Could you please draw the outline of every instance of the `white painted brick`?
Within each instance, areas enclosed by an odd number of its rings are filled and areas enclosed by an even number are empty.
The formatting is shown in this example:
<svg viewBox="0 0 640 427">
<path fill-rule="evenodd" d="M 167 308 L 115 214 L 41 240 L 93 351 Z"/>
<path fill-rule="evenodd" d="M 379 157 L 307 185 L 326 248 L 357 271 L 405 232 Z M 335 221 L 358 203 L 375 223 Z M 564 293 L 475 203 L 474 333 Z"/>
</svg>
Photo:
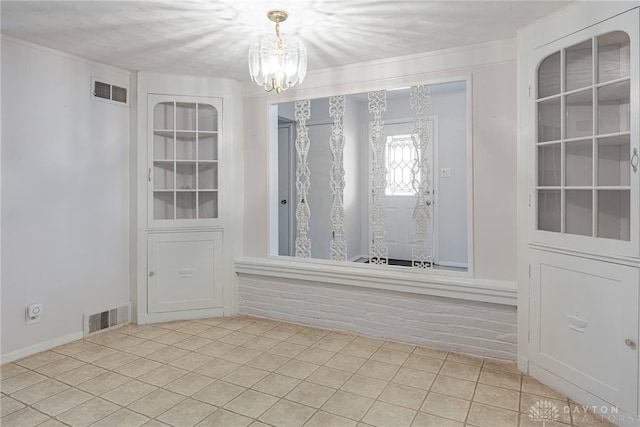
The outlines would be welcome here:
<svg viewBox="0 0 640 427">
<path fill-rule="evenodd" d="M 512 306 L 372 289 L 258 276 L 239 275 L 239 310 L 243 313 L 337 330 L 351 331 L 372 336 L 490 357 L 515 360 L 517 351 L 516 344 L 516 308 Z"/>
</svg>

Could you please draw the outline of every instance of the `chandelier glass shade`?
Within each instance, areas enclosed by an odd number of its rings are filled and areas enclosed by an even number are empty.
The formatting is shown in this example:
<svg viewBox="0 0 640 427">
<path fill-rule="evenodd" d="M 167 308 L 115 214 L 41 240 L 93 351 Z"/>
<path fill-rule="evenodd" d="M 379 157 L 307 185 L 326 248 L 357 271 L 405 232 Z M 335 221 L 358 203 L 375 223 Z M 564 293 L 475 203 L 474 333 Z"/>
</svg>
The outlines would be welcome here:
<svg viewBox="0 0 640 427">
<path fill-rule="evenodd" d="M 307 66 L 307 55 L 305 46 L 299 38 L 294 36 L 281 36 L 279 32 L 279 23 L 284 21 L 288 16 L 287 12 L 279 10 L 268 11 L 267 16 L 276 23 L 276 33 L 262 36 L 250 45 L 248 58 L 249 62 L 249 72 L 253 81 L 264 88 L 268 92 L 274 91 L 278 93 L 285 91 L 304 80 Z"/>
</svg>

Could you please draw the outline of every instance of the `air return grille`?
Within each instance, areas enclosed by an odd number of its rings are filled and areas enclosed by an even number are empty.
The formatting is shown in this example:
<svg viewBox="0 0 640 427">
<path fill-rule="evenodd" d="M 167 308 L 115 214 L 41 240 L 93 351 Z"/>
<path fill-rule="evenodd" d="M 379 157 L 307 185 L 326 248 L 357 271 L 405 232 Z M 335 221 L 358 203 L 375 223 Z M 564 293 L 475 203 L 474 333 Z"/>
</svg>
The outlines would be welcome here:
<svg viewBox="0 0 640 427">
<path fill-rule="evenodd" d="M 95 99 L 103 100 L 125 105 L 128 105 L 127 92 L 128 92 L 127 88 L 122 87 L 112 84 L 92 79 L 92 97 Z"/>
<path fill-rule="evenodd" d="M 105 330 L 121 324 L 129 322 L 129 306 L 126 305 L 90 315 L 86 314 L 84 316 L 84 322 L 83 331 L 85 337 L 99 331 Z"/>
</svg>

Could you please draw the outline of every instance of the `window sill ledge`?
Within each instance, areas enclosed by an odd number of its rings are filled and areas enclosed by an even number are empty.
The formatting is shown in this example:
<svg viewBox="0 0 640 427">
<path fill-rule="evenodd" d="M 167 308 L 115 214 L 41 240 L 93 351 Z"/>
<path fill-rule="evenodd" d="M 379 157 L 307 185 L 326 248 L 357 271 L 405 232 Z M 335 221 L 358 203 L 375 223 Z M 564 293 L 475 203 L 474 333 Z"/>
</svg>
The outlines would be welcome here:
<svg viewBox="0 0 640 427">
<path fill-rule="evenodd" d="M 473 278 L 438 274 L 438 272 L 428 272 L 416 271 L 402 267 L 391 267 L 306 259 L 304 260 L 287 257 L 271 258 L 242 257 L 235 260 L 235 273 L 242 274 L 299 280 L 383 290 L 460 299 L 474 301 L 494 303 L 513 306 L 517 305 L 517 282 Z"/>
</svg>

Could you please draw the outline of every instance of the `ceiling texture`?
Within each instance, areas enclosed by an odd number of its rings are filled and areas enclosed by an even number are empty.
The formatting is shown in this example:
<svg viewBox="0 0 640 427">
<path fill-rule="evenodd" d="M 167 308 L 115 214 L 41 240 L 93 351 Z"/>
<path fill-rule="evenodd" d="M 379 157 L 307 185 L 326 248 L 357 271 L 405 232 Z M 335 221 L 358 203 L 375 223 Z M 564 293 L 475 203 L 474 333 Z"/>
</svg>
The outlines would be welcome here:
<svg viewBox="0 0 640 427">
<path fill-rule="evenodd" d="M 124 69 L 233 78 L 242 81 L 248 80 L 247 55 L 249 44 L 262 34 L 274 32 L 274 25 L 266 18 L 266 11 L 281 7 L 289 12 L 289 19 L 281 25 L 281 34 L 297 34 L 307 46 L 310 70 L 407 55 L 515 37 L 518 29 L 567 5 L 570 1 L 467 1 L 385 0 L 250 0 L 132 1 L 4 1 L 0 2 L 2 34 Z"/>
</svg>

